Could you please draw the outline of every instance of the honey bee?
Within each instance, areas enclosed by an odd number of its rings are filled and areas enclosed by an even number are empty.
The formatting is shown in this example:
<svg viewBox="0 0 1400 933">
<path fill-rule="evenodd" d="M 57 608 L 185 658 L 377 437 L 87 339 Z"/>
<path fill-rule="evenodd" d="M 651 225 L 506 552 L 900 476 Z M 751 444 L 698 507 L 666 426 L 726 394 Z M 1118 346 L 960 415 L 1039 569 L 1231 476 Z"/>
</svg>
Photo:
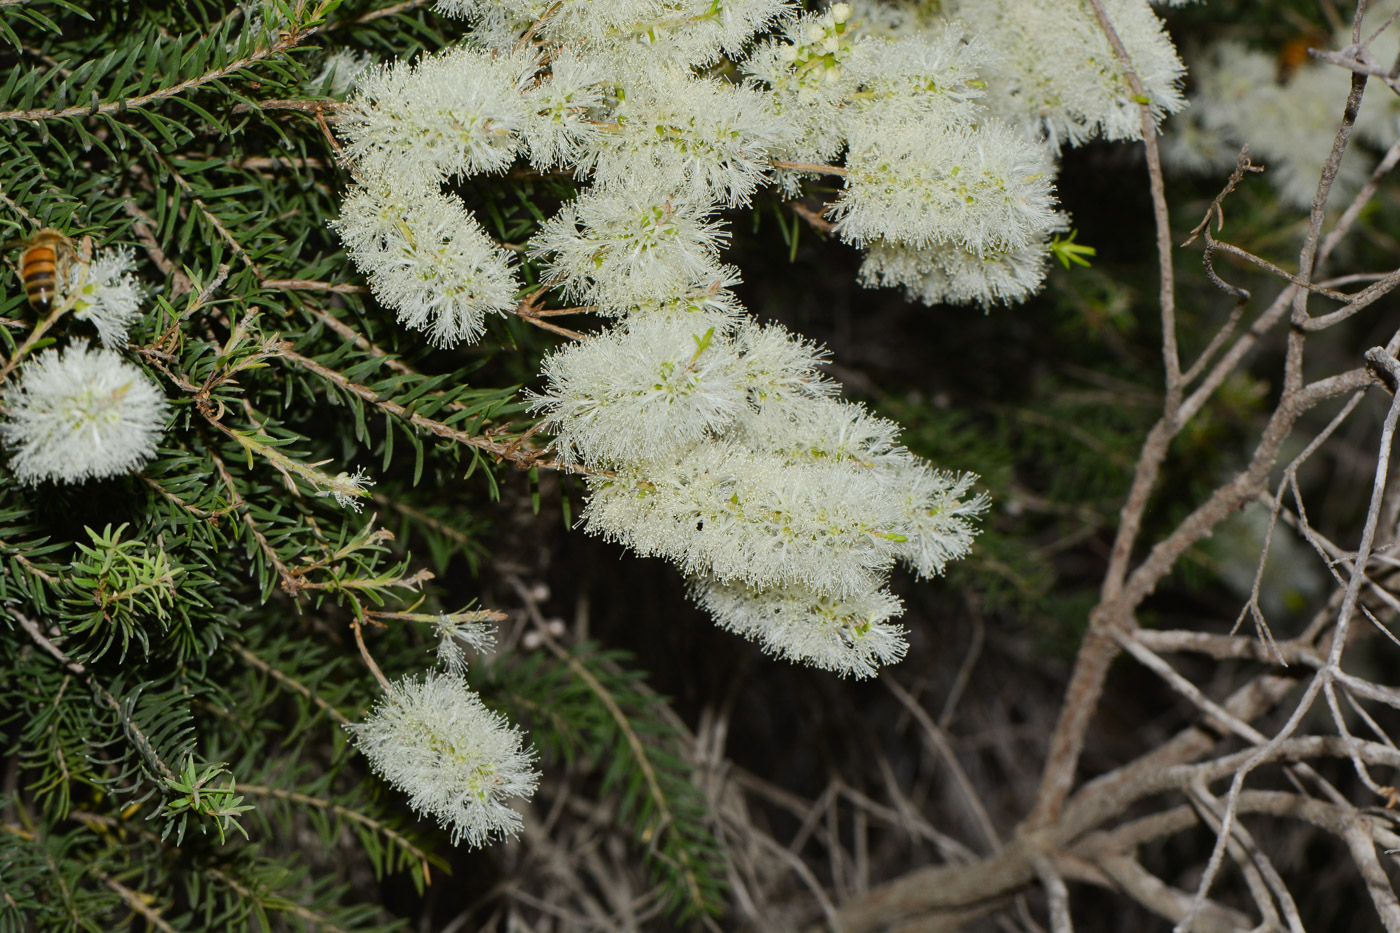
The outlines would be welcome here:
<svg viewBox="0 0 1400 933">
<path fill-rule="evenodd" d="M 39 313 L 46 314 L 51 310 L 59 284 L 67 278 L 68 272 L 77 255 L 74 245 L 66 235 L 54 228 L 44 228 L 20 244 L 25 246 L 19 260 L 19 270 L 29 304 Z"/>
</svg>

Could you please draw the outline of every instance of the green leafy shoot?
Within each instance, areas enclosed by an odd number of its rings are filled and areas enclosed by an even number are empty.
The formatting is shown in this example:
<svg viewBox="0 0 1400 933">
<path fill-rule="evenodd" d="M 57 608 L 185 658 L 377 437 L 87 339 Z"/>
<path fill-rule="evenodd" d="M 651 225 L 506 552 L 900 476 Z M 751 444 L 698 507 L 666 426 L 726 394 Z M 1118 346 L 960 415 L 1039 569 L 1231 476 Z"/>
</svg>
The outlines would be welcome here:
<svg viewBox="0 0 1400 933">
<path fill-rule="evenodd" d="M 221 845 L 225 843 L 227 831 L 235 828 L 245 839 L 249 836 L 238 820 L 239 814 L 253 810 L 253 805 L 243 804 L 244 797 L 236 795 L 234 778 L 221 763 L 197 767 L 192 755 L 187 757 L 178 777 L 167 780 L 168 788 L 175 796 L 165 802 L 160 812 L 167 820 L 161 839 L 167 838 L 173 829 L 176 834 L 176 845 L 181 845 L 190 819 L 195 820 L 202 833 L 207 833 L 211 825 Z M 216 779 L 225 774 L 230 775 L 226 784 L 215 783 Z"/>
<path fill-rule="evenodd" d="M 1089 258 L 1096 255 L 1096 248 L 1075 242 L 1078 230 L 1071 230 L 1068 236 L 1064 237 L 1057 235 L 1051 240 L 1050 247 L 1052 253 L 1067 270 L 1072 264 L 1087 267 L 1091 265 Z"/>
</svg>

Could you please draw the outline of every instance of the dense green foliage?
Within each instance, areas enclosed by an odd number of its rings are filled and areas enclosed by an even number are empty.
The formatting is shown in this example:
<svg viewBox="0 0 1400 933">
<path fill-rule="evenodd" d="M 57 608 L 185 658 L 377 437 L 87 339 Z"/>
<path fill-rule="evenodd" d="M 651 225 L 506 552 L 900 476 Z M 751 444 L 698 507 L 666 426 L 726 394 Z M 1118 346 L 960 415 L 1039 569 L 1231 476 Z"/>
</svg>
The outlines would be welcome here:
<svg viewBox="0 0 1400 933">
<path fill-rule="evenodd" d="M 1 600 L 0 733 L 9 763 L 0 818 L 0 929 L 323 929 L 386 930 L 398 925 L 361 879 L 410 876 L 419 890 L 445 868 L 446 838 L 413 818 L 349 748 L 341 725 L 360 716 L 381 691 L 354 646 L 361 626 L 371 655 L 390 677 L 431 666 L 430 623 L 466 591 L 429 582 L 479 567 L 484 523 L 469 510 L 510 484 L 516 496 L 529 492 L 515 389 L 535 371 L 543 338 L 517 321 L 497 321 L 482 348 L 434 353 L 368 304 L 325 224 L 336 215 L 343 182 L 316 106 L 332 88 L 316 78 L 330 52 L 351 47 L 386 59 L 450 41 L 422 3 L 82 4 L 6 4 L 1 12 L 0 225 L 16 239 L 49 225 L 102 247 L 135 246 L 149 299 L 126 352 L 159 382 L 178 412 L 156 458 L 136 475 L 78 486 L 26 486 L 0 479 Z M 624 799 L 621 813 L 638 835 L 637 857 L 653 864 L 675 916 L 712 912 L 721 904 L 722 867 L 657 698 L 636 692 L 624 657 L 563 648 L 519 663 L 502 658 L 482 680 L 486 697 L 530 729 L 548 767 L 582 755 Z M 466 192 L 503 241 L 516 240 L 569 185 L 529 180 Z M 3 275 L 4 340 L 11 355 L 36 323 L 12 266 Z M 328 477 L 359 467 L 374 477 L 374 503 L 357 513 L 326 496 Z M 91 334 L 69 318 L 31 350 Z"/>
</svg>

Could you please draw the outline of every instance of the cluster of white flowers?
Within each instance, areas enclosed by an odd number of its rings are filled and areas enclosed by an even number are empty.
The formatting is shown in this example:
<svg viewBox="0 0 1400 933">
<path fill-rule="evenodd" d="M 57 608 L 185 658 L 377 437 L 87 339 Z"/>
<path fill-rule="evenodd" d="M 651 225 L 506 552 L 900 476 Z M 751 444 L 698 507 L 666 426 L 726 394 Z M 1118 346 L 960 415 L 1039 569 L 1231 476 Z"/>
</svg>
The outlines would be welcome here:
<svg viewBox="0 0 1400 933">
<path fill-rule="evenodd" d="M 76 483 L 105 478 L 139 469 L 155 453 L 168 411 L 165 396 L 146 375 L 117 352 L 126 346 L 128 329 L 139 313 L 144 291 L 134 274 L 135 256 L 129 249 L 78 252 L 67 246 L 72 253 L 59 266 L 60 279 L 51 319 L 38 326 L 43 330 L 66 313 L 95 327 L 102 349 L 91 349 L 86 339 L 77 339 L 62 350 L 50 348 L 20 367 L 17 379 L 0 393 L 4 411 L 0 431 L 11 453 L 9 464 L 18 480 L 30 485 L 45 481 Z"/>
<path fill-rule="evenodd" d="M 337 119 L 355 184 L 336 227 L 380 300 L 440 345 L 479 337 L 485 313 L 507 311 L 519 287 L 508 257 L 442 184 L 462 176 L 503 171 L 521 157 L 541 169 L 568 167 L 593 185 L 546 224 L 527 246 L 567 288 L 615 314 L 646 305 L 682 281 L 683 267 L 703 278 L 717 258 L 711 210 L 748 204 L 757 186 L 773 183 L 789 193 L 844 154 L 844 188 L 829 209 L 841 238 L 867 251 L 864 284 L 902 286 L 918 300 L 998 304 L 1024 300 L 1042 284 L 1052 234 L 1067 228 L 1052 194 L 1058 149 L 1094 138 L 1129 139 L 1140 137 L 1139 102 L 1088 0 L 945 0 L 923 3 L 858 0 L 805 14 L 782 0 L 441 0 L 439 10 L 474 21 L 467 43 L 417 60 L 370 68 Z M 1182 65 L 1147 0 L 1104 0 L 1157 118 L 1180 109 Z M 726 80 L 712 63 L 729 55 L 743 81 Z"/>
<path fill-rule="evenodd" d="M 899 426 L 835 397 L 840 387 L 819 374 L 824 353 L 778 327 L 738 321 L 724 309 L 682 313 L 635 313 L 604 334 L 553 353 L 544 364 L 549 389 L 534 400 L 556 438 L 559 459 L 588 466 L 590 497 L 582 518 L 590 531 L 674 562 L 691 578 L 695 597 L 725 628 L 759 641 L 769 651 L 840 673 L 869 676 L 904 653 L 903 629 L 889 620 L 900 613 L 900 603 L 884 589 L 892 564 L 902 561 L 923 577 L 941 573 L 946 563 L 967 553 L 987 499 L 968 495 L 975 477 L 937 471 L 898 444 Z"/>
<path fill-rule="evenodd" d="M 514 835 L 522 825 L 520 815 L 508 805 L 509 798 L 531 796 L 538 783 L 534 750 L 525 746 L 522 732 L 508 724 L 504 716 L 488 709 L 458 673 L 428 673 L 422 680 L 409 676 L 396 683 L 392 694 L 381 699 L 364 722 L 346 726 L 375 771 L 408 794 L 413 808 L 437 819 L 451 834 L 453 844 L 463 840 L 478 847 L 493 838 Z"/>
<path fill-rule="evenodd" d="M 1235 40 L 1222 40 L 1203 50 L 1191 66 L 1195 87 L 1188 110 L 1170 122 L 1163 153 L 1168 165 L 1183 171 L 1223 173 L 1233 168 L 1242 145 L 1248 144 L 1252 160 L 1266 167 L 1265 176 L 1289 204 L 1306 210 L 1316 193 L 1320 173 L 1329 156 L 1349 92 L 1351 72 L 1309 57 L 1300 61 L 1282 60 L 1275 52 L 1248 47 Z M 1367 93 L 1355 127 L 1360 139 L 1381 149 L 1392 145 L 1400 132 L 1400 101 L 1393 94 Z M 1333 189 L 1343 196 L 1358 189 L 1369 173 L 1373 159 L 1353 145 L 1339 166 Z M 1400 31 L 1391 26 L 1373 40 L 1367 50 L 1373 61 L 1391 63 L 1400 55 Z M 1379 0 L 1368 5 L 1365 23 L 1379 26 L 1400 9 L 1396 0 Z M 1351 44 L 1350 25 L 1330 41 L 1315 36 L 1316 48 L 1345 49 Z M 1307 36 L 1298 41 L 1311 44 Z"/>
<path fill-rule="evenodd" d="M 337 120 L 354 185 L 335 227 L 380 300 L 438 344 L 478 337 L 486 313 L 507 311 L 520 289 L 510 258 L 445 186 L 467 175 L 502 172 L 522 159 L 539 169 L 568 168 L 586 185 L 523 245 L 561 299 L 615 319 L 613 327 L 545 359 L 546 390 L 532 398 L 563 462 L 587 467 L 590 496 L 582 518 L 589 530 L 678 564 L 721 626 L 755 639 L 772 652 L 846 674 L 867 677 L 905 652 L 899 602 L 885 587 L 895 562 L 931 576 L 968 551 L 985 498 L 970 492 L 974 477 L 937 470 L 899 445 L 899 427 L 839 398 L 839 386 L 820 375 L 823 352 L 780 328 L 755 324 L 732 292 L 740 273 L 721 261 L 728 234 L 717 212 L 747 205 L 762 184 L 796 196 L 813 176 L 840 175 L 843 187 L 826 210 L 842 240 L 866 251 L 863 283 L 903 287 L 923 302 L 1012 303 L 1041 285 L 1052 236 L 1068 227 L 1052 190 L 1059 148 L 1098 136 L 1126 140 L 1140 135 L 1139 102 L 1088 0 L 857 0 L 806 13 L 787 0 L 439 0 L 439 10 L 472 21 L 466 43 L 366 72 Z M 1147 0 L 1103 0 L 1158 118 L 1181 107 L 1180 62 Z"/>
</svg>

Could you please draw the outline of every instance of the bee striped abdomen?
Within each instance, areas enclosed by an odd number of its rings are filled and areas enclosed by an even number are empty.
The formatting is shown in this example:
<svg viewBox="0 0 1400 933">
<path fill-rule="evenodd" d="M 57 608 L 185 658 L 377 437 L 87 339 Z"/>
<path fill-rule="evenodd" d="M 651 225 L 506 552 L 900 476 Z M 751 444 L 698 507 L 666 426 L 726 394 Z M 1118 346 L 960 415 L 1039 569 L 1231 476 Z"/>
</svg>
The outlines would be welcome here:
<svg viewBox="0 0 1400 933">
<path fill-rule="evenodd" d="M 56 287 L 57 265 L 57 255 L 53 249 L 45 246 L 35 246 L 26 251 L 21 263 L 24 286 L 29 303 L 38 311 L 47 312 L 51 307 Z"/>
<path fill-rule="evenodd" d="M 72 249 L 68 238 L 58 231 L 47 227 L 34 236 L 20 257 L 19 270 L 28 301 L 35 310 L 45 314 L 51 310 L 58 286 L 60 274 L 60 262 L 66 257 L 65 250 Z"/>
</svg>

